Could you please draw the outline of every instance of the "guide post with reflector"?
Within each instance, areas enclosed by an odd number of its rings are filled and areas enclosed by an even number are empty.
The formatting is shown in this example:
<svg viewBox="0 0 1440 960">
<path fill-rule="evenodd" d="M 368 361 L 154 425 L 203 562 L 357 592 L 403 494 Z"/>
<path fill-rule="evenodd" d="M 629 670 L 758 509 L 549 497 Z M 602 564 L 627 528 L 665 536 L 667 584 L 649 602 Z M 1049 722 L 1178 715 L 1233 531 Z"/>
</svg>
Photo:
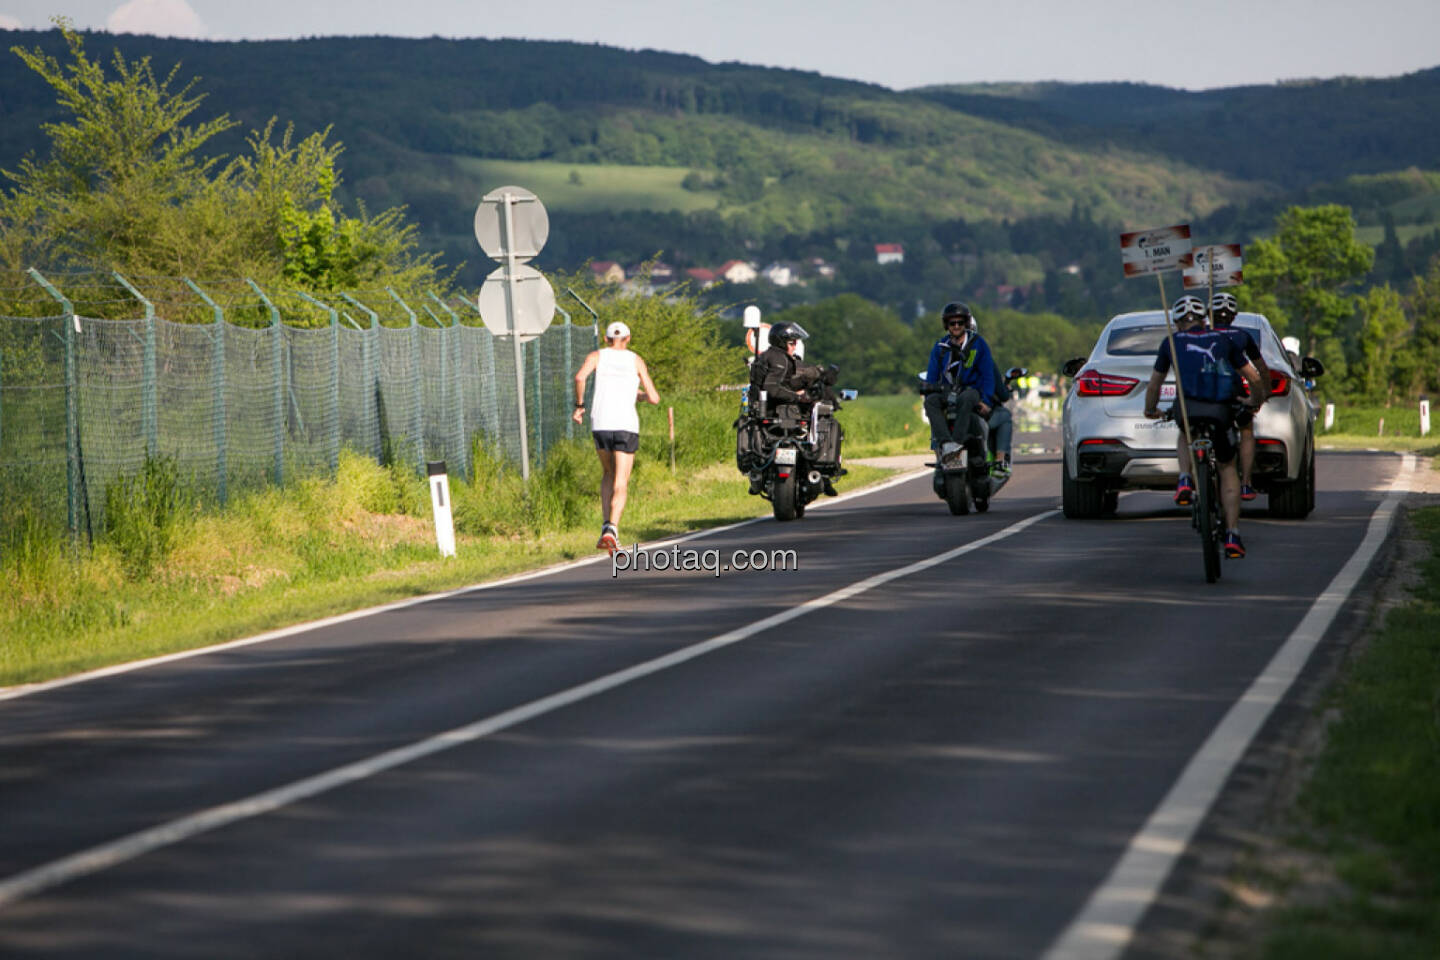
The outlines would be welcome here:
<svg viewBox="0 0 1440 960">
<path fill-rule="evenodd" d="M 438 547 L 442 556 L 454 557 L 456 552 L 451 501 L 446 464 L 442 461 L 430 461 L 427 465 Z"/>
</svg>

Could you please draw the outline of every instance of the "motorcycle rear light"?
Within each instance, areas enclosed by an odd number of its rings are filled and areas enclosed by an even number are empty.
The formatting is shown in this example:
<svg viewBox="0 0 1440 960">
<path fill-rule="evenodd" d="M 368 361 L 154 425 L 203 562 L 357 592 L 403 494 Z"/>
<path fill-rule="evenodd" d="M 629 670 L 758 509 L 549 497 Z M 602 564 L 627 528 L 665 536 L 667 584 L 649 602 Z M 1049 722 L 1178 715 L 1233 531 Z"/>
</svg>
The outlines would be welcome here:
<svg viewBox="0 0 1440 960">
<path fill-rule="evenodd" d="M 1125 396 L 1139 384 L 1139 379 L 1116 375 L 1104 374 L 1092 368 L 1081 373 L 1075 380 L 1077 392 L 1082 396 Z"/>
</svg>

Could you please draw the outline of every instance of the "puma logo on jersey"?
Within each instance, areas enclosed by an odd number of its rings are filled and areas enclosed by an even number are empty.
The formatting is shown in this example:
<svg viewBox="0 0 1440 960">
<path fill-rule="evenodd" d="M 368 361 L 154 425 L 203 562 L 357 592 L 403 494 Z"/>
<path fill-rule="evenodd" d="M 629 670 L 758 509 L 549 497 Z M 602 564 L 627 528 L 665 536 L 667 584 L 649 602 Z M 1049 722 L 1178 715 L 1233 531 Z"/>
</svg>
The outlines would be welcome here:
<svg viewBox="0 0 1440 960">
<path fill-rule="evenodd" d="M 1188 351 L 1200 353 L 1206 356 L 1211 363 L 1218 363 L 1217 359 L 1212 352 L 1215 346 L 1213 343 L 1208 346 L 1202 346 L 1198 344 L 1191 343 L 1187 343 L 1184 348 Z"/>
</svg>

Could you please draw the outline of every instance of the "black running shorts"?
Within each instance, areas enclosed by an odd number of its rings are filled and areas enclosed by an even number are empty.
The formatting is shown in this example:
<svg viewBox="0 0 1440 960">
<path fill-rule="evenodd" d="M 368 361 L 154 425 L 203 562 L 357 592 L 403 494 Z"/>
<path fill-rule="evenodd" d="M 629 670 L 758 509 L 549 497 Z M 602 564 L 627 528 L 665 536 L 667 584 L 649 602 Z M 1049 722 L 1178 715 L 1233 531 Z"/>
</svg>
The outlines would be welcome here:
<svg viewBox="0 0 1440 960">
<path fill-rule="evenodd" d="M 639 439 L 638 433 L 626 431 L 602 431 L 592 431 L 596 450 L 630 453 L 634 454 L 638 449 Z"/>
</svg>

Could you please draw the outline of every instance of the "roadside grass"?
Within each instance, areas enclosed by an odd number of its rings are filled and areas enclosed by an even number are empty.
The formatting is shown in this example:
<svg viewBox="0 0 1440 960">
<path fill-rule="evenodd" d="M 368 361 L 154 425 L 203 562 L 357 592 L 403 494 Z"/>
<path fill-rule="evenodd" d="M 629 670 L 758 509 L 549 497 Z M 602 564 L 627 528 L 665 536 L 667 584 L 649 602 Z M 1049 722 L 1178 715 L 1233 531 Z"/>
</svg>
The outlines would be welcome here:
<svg viewBox="0 0 1440 960">
<path fill-rule="evenodd" d="M 528 492 L 517 471 L 485 447 L 477 447 L 475 480 L 451 479 L 458 557 L 438 557 L 426 480 L 346 451 L 336 478 L 310 480 L 237 497 L 224 509 L 205 508 L 184 498 L 162 463 L 149 468 L 129 485 L 138 498 L 134 508 L 76 560 L 65 539 L 35 523 L 14 525 L 0 548 L 0 686 L 39 681 L 98 667 L 183 650 L 365 607 L 481 582 L 597 554 L 599 470 L 588 436 L 553 447 L 545 463 L 534 470 Z M 677 468 L 671 472 L 663 409 L 648 412 L 621 531 L 622 542 L 649 541 L 767 514 L 769 502 L 750 496 L 733 463 L 733 395 L 723 403 L 707 398 L 677 402 Z M 887 471 L 856 466 L 840 484 L 843 493 L 886 477 Z"/>
<path fill-rule="evenodd" d="M 1383 627 L 1349 669 L 1331 698 L 1339 719 L 1328 729 L 1326 744 L 1298 801 L 1292 843 L 1320 858 L 1334 878 L 1327 895 L 1280 909 L 1270 921 L 1260 954 L 1266 960 L 1296 960 L 1314 958 L 1440 958 L 1440 507 L 1429 507 L 1411 514 L 1415 529 L 1430 542 L 1432 552 L 1409 602 L 1388 612 Z"/>
<path fill-rule="evenodd" d="M 920 397 L 916 394 L 864 396 L 852 401 L 846 401 L 837 416 L 845 428 L 845 456 L 847 461 L 859 457 L 874 457 L 926 452 L 929 448 L 928 429 L 920 416 Z"/>
<path fill-rule="evenodd" d="M 1418 404 L 1390 406 L 1353 406 L 1336 403 L 1334 424 L 1329 430 L 1323 429 L 1324 411 L 1323 404 L 1316 420 L 1316 441 L 1327 441 L 1344 437 L 1378 440 L 1393 439 L 1429 444 L 1440 443 L 1440 410 L 1432 409 L 1432 433 L 1422 438 L 1419 432 L 1420 422 Z M 1384 433 L 1380 434 L 1379 423 L 1384 419 Z"/>
</svg>

